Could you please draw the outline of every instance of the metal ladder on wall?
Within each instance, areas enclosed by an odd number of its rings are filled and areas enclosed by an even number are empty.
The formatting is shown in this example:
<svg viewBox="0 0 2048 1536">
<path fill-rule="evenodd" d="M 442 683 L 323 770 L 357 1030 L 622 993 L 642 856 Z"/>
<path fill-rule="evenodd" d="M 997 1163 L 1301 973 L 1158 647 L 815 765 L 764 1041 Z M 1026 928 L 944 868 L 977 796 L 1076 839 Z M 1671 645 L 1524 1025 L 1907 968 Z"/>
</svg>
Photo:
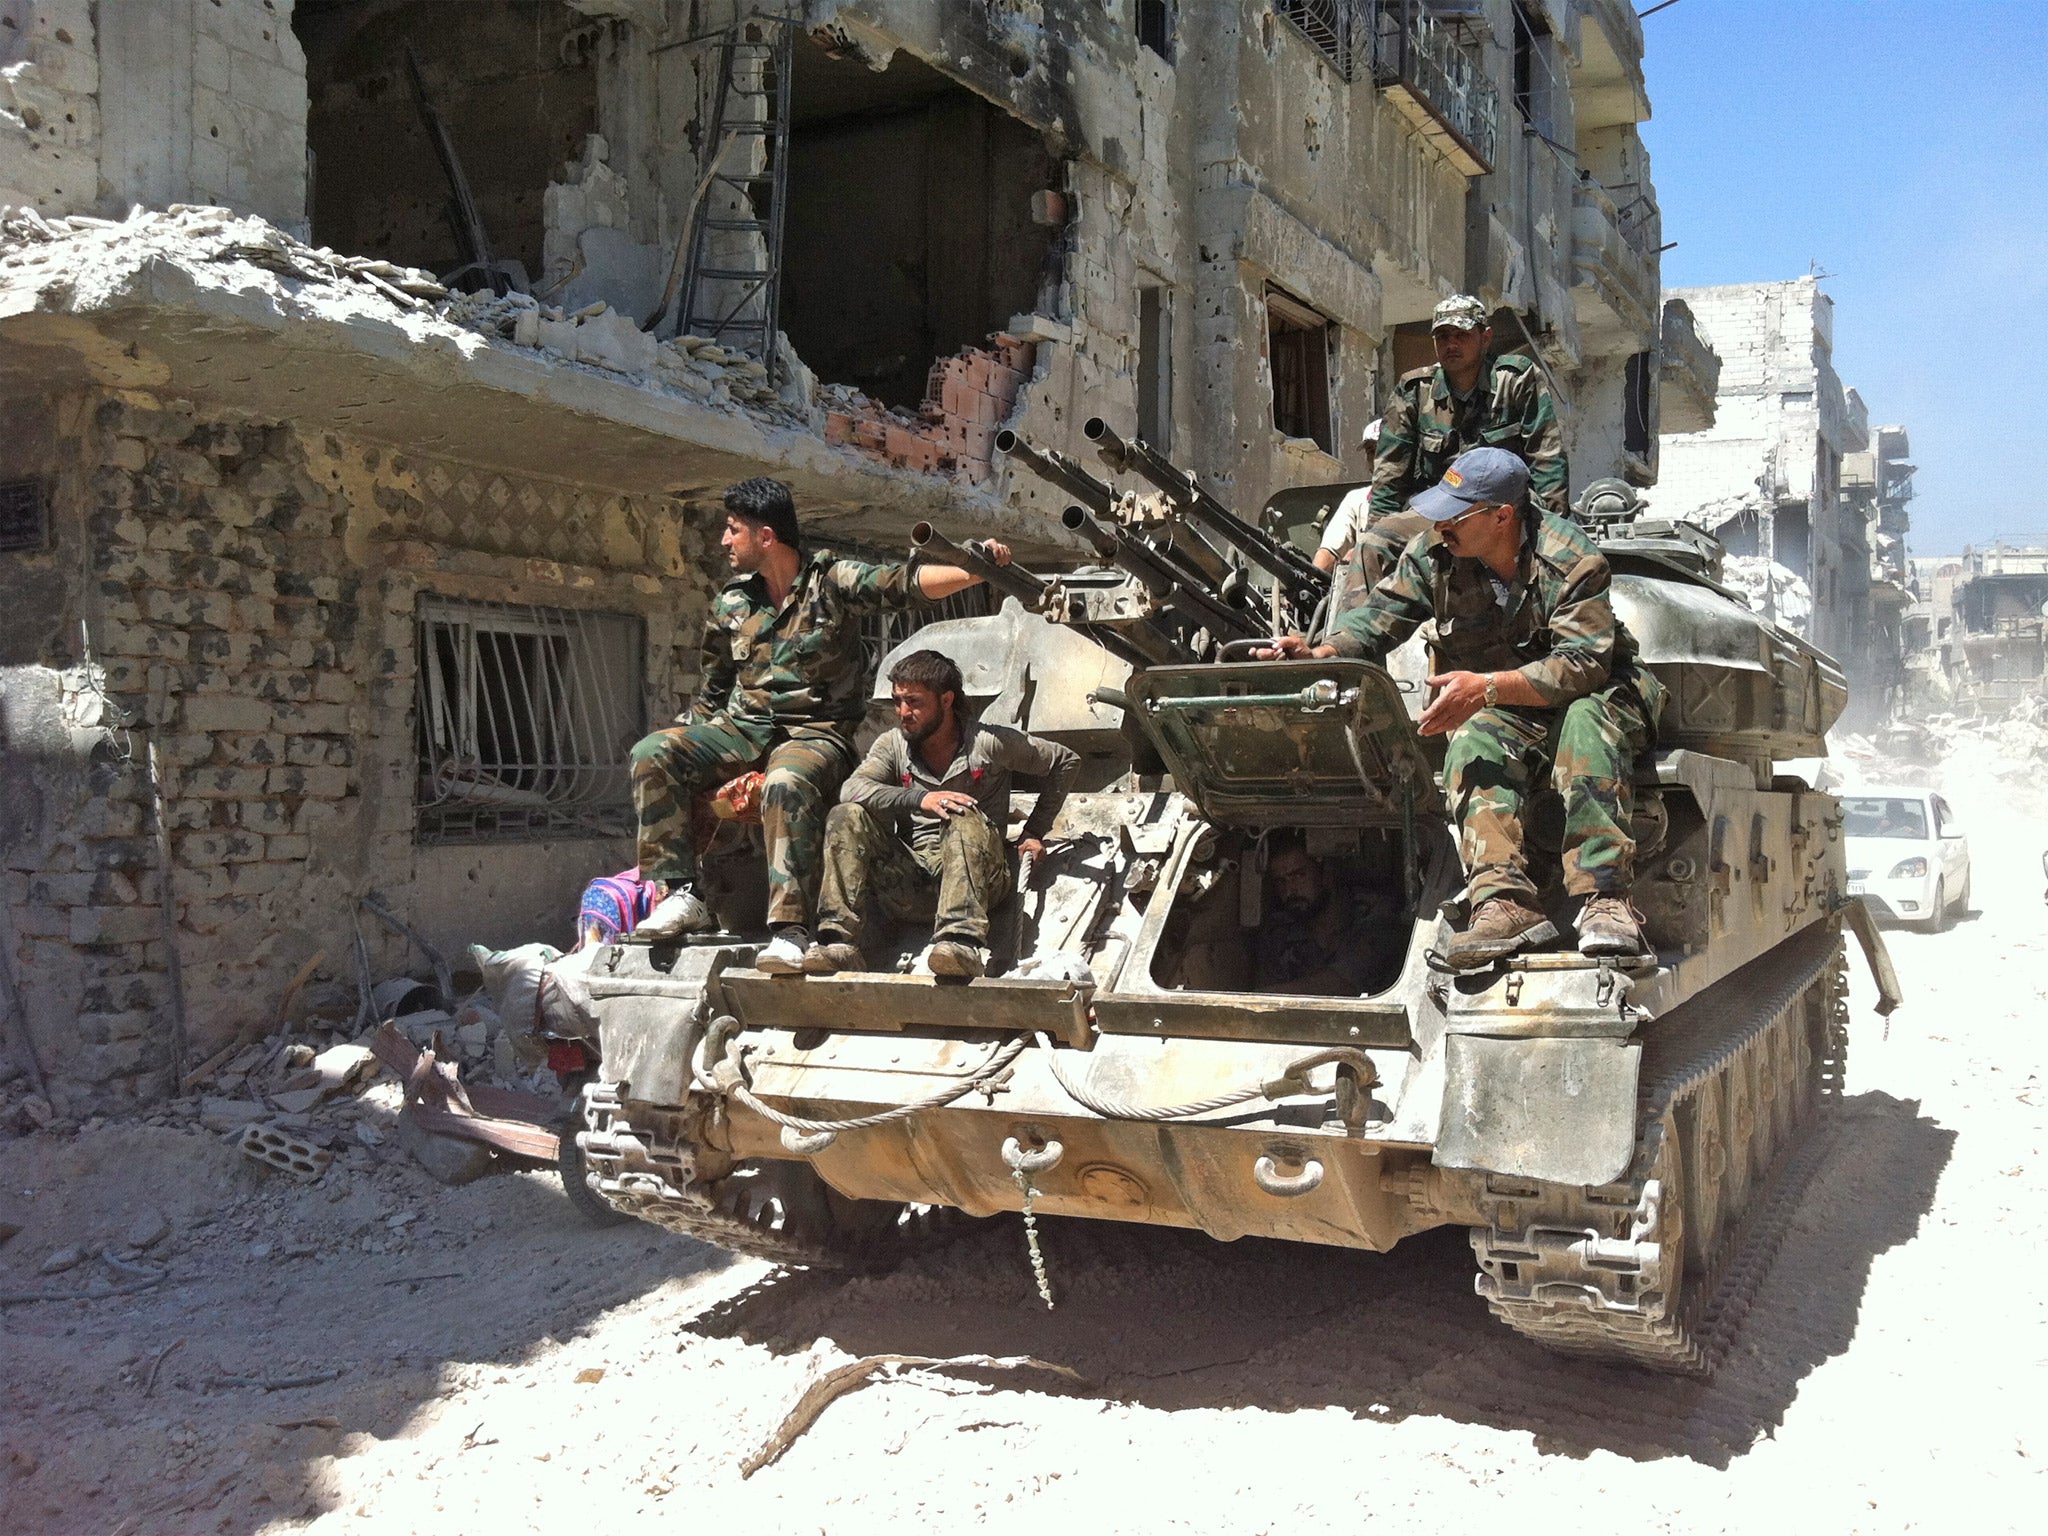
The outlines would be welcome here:
<svg viewBox="0 0 2048 1536">
<path fill-rule="evenodd" d="M 786 202 L 794 25 L 758 17 L 734 25 L 720 41 L 712 155 L 695 211 L 679 317 L 681 333 L 707 337 L 760 359 L 772 368 L 779 313 L 779 287 Z M 756 265 L 713 265 L 713 255 L 720 235 L 754 253 Z M 727 165 L 751 140 L 760 141 L 762 152 L 729 169 Z M 722 189 L 740 209 L 713 214 L 713 200 Z M 766 188 L 766 213 L 761 213 L 761 188 Z"/>
</svg>

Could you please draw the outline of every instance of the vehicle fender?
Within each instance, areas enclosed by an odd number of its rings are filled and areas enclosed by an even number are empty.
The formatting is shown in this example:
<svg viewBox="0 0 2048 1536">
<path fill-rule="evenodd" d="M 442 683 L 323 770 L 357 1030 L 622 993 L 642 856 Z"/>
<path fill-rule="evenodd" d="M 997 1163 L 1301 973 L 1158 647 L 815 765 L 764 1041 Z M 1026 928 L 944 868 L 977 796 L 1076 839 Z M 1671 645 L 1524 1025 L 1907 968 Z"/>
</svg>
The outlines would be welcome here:
<svg viewBox="0 0 2048 1536">
<path fill-rule="evenodd" d="M 1634 1041 L 1595 1037 L 1518 1039 L 1456 1033 L 1447 1037 L 1441 1123 L 1432 1161 L 1439 1167 L 1476 1170 L 1576 1186 L 1596 1186 L 1614 1182 L 1627 1170 L 1637 1140 L 1637 1100 L 1641 1047 Z"/>
<path fill-rule="evenodd" d="M 733 955 L 725 946 L 657 946 L 621 944 L 595 959 L 586 973 L 586 985 L 598 1026 L 601 1060 L 600 1077 L 619 1086 L 621 1097 L 659 1105 L 681 1105 L 691 1083 L 692 1057 L 715 1008 L 717 978 Z"/>
</svg>

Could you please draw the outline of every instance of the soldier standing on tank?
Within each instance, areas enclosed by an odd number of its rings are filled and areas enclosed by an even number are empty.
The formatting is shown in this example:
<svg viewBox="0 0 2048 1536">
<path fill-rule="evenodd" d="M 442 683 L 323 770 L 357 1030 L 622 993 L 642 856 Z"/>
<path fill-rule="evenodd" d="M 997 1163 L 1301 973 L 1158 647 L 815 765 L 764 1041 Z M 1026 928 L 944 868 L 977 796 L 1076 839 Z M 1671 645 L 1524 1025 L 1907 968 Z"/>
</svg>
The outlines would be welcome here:
<svg viewBox="0 0 2048 1536">
<path fill-rule="evenodd" d="M 758 476 L 728 487 L 723 497 L 727 523 L 721 541 L 736 572 L 715 601 L 703 638 L 699 694 L 677 725 L 647 735 L 631 751 L 640 877 L 664 884 L 665 893 L 635 933 L 657 941 L 716 926 L 711 912 L 695 889 L 696 859 L 690 824 L 691 799 L 725 780 L 758 767 L 765 772 L 761 809 L 768 877 L 770 939 L 755 965 L 771 974 L 797 974 L 809 944 L 809 905 L 817 884 L 825 813 L 854 760 L 854 733 L 865 711 L 868 677 L 861 614 L 946 597 L 979 583 L 980 576 L 947 564 L 872 564 L 804 550 L 790 487 Z M 1009 548 L 991 540 L 983 546 L 996 564 L 1009 563 Z"/>
<path fill-rule="evenodd" d="M 1437 483 L 1454 459 L 1469 449 L 1488 445 L 1514 452 L 1529 465 L 1533 498 L 1543 510 L 1568 517 L 1569 471 L 1555 406 L 1536 361 L 1516 352 L 1492 358 L 1493 331 L 1485 304 L 1468 294 L 1439 302 L 1432 316 L 1432 338 L 1439 363 L 1403 375 L 1382 416 L 1373 479 L 1371 519 L 1401 514 L 1415 496 Z"/>
<path fill-rule="evenodd" d="M 898 725 L 877 739 L 826 820 L 824 870 L 818 910 L 819 941 L 804 955 L 803 970 L 814 975 L 869 968 L 860 944 L 870 895 L 893 921 L 933 916 L 935 933 L 926 961 L 934 975 L 969 977 L 984 975 L 989 914 L 1008 884 L 1005 838 L 1013 773 L 1038 777 L 1041 790 L 1016 844 L 1022 856 L 1037 857 L 1078 770 L 1079 756 L 1067 747 L 1011 728 L 986 724 L 962 712 L 963 680 L 956 662 L 928 648 L 902 657 L 889 672 Z M 891 824 L 907 822 L 907 839 Z"/>
<path fill-rule="evenodd" d="M 1422 735 L 1448 734 L 1443 784 L 1460 832 L 1472 920 L 1449 942 L 1444 958 L 1457 969 L 1475 968 L 1557 937 L 1526 871 L 1522 811 L 1535 774 L 1547 766 L 1565 807 L 1564 868 L 1566 892 L 1583 900 L 1576 924 L 1582 954 L 1633 955 L 1643 948 L 1639 920 L 1627 898 L 1633 874 L 1631 766 L 1652 740 L 1665 689 L 1638 661 L 1635 642 L 1611 610 L 1609 564 L 1581 528 L 1528 504 L 1528 466 L 1507 450 L 1483 447 L 1459 456 L 1438 485 L 1414 499 L 1410 509 L 1433 525 L 1408 543 L 1395 567 L 1363 603 L 1334 622 L 1328 642 L 1311 647 L 1301 636 L 1283 636 L 1268 655 L 1362 658 L 1379 663 L 1427 621 L 1434 620 L 1432 699 L 1418 722 Z"/>
</svg>

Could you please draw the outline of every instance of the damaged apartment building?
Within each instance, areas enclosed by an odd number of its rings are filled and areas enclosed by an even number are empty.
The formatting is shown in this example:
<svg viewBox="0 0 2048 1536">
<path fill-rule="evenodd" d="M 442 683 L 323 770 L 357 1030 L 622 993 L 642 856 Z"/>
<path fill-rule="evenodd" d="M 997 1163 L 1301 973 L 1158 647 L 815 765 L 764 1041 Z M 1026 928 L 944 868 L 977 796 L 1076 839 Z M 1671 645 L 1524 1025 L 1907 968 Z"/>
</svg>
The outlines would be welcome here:
<svg viewBox="0 0 2048 1536">
<path fill-rule="evenodd" d="M 1499 342 L 1539 354 L 1565 419 L 1574 479 L 1655 480 L 1664 395 L 1684 422 L 1712 409 L 1711 356 L 1662 302 L 1639 22 L 1618 0 L 790 0 L 151 0 L 0 0 L 0 977 L 63 1104 L 116 1104 L 172 1091 L 179 1065 L 312 1008 L 354 1011 L 358 976 L 406 966 L 405 940 L 365 900 L 443 948 L 567 936 L 580 884 L 630 862 L 627 748 L 689 698 L 703 613 L 725 570 L 716 542 L 721 487 L 760 472 L 792 482 L 813 536 L 843 549 L 896 552 L 925 517 L 954 535 L 1006 535 L 1034 560 L 1075 560 L 1042 489 L 992 449 L 1002 426 L 1093 465 L 1080 428 L 1093 415 L 1166 451 L 1244 516 L 1280 489 L 1358 480 L 1361 438 L 1400 372 L 1428 360 L 1431 307 L 1461 289 L 1496 305 Z"/>
<path fill-rule="evenodd" d="M 2048 697 L 2048 548 L 1995 543 L 1984 547 L 1966 546 L 1961 556 L 1915 560 L 1912 564 L 1914 602 L 1907 611 L 1905 644 L 1911 706 L 1917 713 L 1956 711 L 1989 717 L 2003 717 L 2023 701 Z"/>
<path fill-rule="evenodd" d="M 1696 522 L 1714 531 L 1728 549 L 1727 577 L 1758 609 L 1842 660 L 1850 678 L 1850 721 L 1865 728 L 1882 719 L 1903 685 L 1903 630 L 1910 597 L 1906 542 L 1912 486 L 1906 429 L 1900 426 L 1871 427 L 1864 401 L 1833 369 L 1834 306 L 1814 276 L 1785 281 L 1673 290 L 1672 308 L 1682 304 L 1721 361 L 1714 421 L 1688 431 L 1666 423 L 1661 479 L 1651 499 L 1659 513 Z"/>
</svg>

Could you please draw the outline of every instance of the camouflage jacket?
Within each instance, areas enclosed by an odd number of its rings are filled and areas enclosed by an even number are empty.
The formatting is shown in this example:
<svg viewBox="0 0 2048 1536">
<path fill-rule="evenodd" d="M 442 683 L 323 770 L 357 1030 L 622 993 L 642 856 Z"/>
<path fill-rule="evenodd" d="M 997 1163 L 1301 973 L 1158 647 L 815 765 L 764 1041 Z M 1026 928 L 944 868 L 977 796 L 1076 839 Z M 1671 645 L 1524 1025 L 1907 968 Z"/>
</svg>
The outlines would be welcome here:
<svg viewBox="0 0 2048 1536">
<path fill-rule="evenodd" d="M 1007 827 L 1013 774 L 1022 773 L 1040 780 L 1040 794 L 1019 836 L 1043 838 L 1052 825 L 1080 768 L 1080 757 L 1066 746 L 1015 730 L 962 717 L 963 741 L 945 772 L 935 773 L 909 742 L 901 727 L 884 732 L 840 789 L 841 801 L 865 806 L 879 816 L 908 815 L 914 846 L 935 839 L 943 832 L 943 820 L 920 809 L 924 796 L 936 790 L 953 790 L 971 796 L 1000 830 Z"/>
<path fill-rule="evenodd" d="M 1561 517 L 1538 513 L 1526 531 L 1516 574 L 1502 583 L 1477 559 L 1453 557 L 1434 528 L 1416 535 L 1367 600 L 1336 619 L 1328 638 L 1339 654 L 1381 661 L 1427 621 L 1435 620 L 1432 661 L 1435 671 L 1520 671 L 1551 706 L 1591 694 L 1612 682 L 1639 682 L 1635 641 L 1611 610 L 1609 563 L 1583 530 Z"/>
<path fill-rule="evenodd" d="M 879 565 L 837 558 L 827 549 L 807 554 L 783 605 L 772 607 L 765 579 L 757 573 L 734 577 L 719 594 L 706 627 L 700 660 L 701 682 L 690 712 L 700 720 L 723 711 L 740 728 L 766 729 L 829 722 L 859 722 L 866 710 L 870 661 L 860 628 L 862 613 L 880 608 L 903 609 L 923 600 L 913 589 L 909 567 L 899 564 Z"/>
<path fill-rule="evenodd" d="M 1492 360 L 1483 383 L 1465 400 L 1454 394 L 1441 367 L 1420 368 L 1403 376 L 1383 414 L 1373 481 L 1371 512 L 1375 518 L 1403 511 L 1412 496 L 1437 483 L 1456 456 L 1473 447 L 1498 446 L 1519 454 L 1532 466 L 1531 495 L 1545 510 L 1568 515 L 1568 464 L 1554 403 L 1536 364 L 1526 356 L 1511 353 Z"/>
</svg>

